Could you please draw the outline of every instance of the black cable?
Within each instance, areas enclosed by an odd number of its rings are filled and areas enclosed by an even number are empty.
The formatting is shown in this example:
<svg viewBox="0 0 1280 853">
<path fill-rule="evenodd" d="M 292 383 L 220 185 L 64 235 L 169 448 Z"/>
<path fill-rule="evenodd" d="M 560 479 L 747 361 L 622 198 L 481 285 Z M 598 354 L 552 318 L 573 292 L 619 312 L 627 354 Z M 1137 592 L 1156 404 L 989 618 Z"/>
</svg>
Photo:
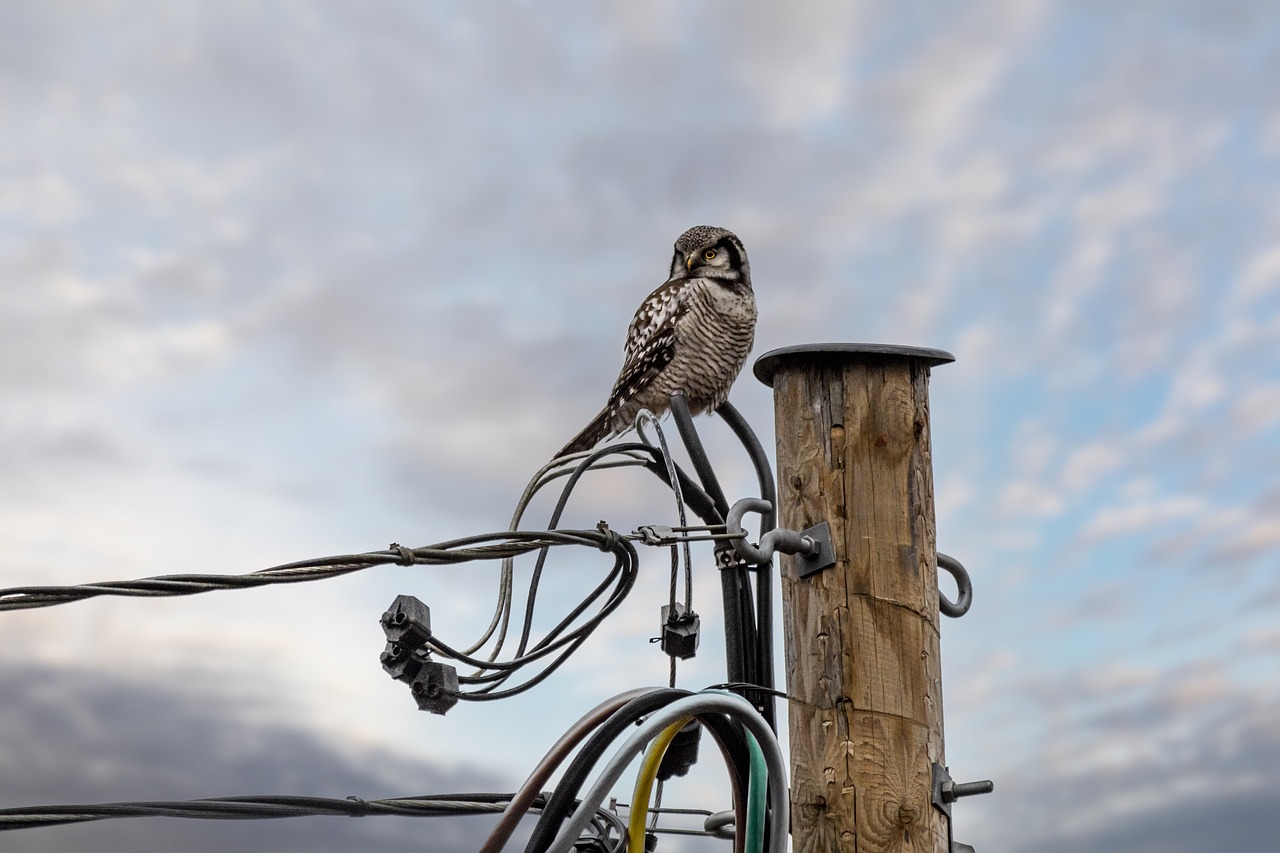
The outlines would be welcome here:
<svg viewBox="0 0 1280 853">
<path fill-rule="evenodd" d="M 697 515 L 707 526 L 723 526 L 725 516 L 717 509 L 714 501 L 676 464 L 677 479 L 687 507 Z M 642 448 L 650 454 L 651 460 L 643 465 L 668 486 L 672 487 L 665 464 L 655 449 L 640 443 L 637 447 Z"/>
<path fill-rule="evenodd" d="M 625 452 L 644 452 L 653 460 L 652 465 L 644 465 L 657 473 L 660 468 L 662 480 L 670 486 L 669 476 L 659 451 L 649 445 L 638 442 L 611 445 L 598 450 L 578 463 L 562 489 L 547 525 L 548 530 L 555 530 L 565 509 L 573 489 L 584 474 L 593 467 L 598 460 L 613 454 Z M 517 650 L 518 655 L 524 654 L 532 627 L 532 619 L 538 588 L 543 571 L 547 552 L 543 550 L 539 554 L 530 582 L 526 600 L 524 621 Z M 698 497 L 687 501 L 693 509 L 695 503 L 704 510 L 713 502 L 676 467 L 677 477 L 683 490 L 688 486 L 692 487 Z M 717 522 L 723 525 L 723 516 Z"/>
<path fill-rule="evenodd" d="M 573 654 L 607 616 L 611 614 L 630 592 L 638 575 L 638 558 L 631 543 L 626 540 L 620 540 L 630 552 L 632 559 L 628 560 L 623 583 L 597 615 L 563 639 L 568 642 L 567 648 L 541 672 L 516 687 L 501 691 L 492 689 L 505 681 L 510 674 L 503 675 L 492 685 L 483 690 L 462 693 L 459 698 L 471 701 L 489 701 L 516 695 L 531 688 L 547 678 L 569 657 Z M 532 651 L 525 659 L 543 656 L 554 648 L 549 647 Z"/>
<path fill-rule="evenodd" d="M 567 505 L 570 496 L 577 483 L 596 461 L 615 452 L 614 448 L 606 447 L 591 454 L 579 463 L 562 488 L 560 496 L 554 508 L 547 525 L 547 529 L 555 529 Z M 532 627 L 533 614 L 538 586 L 540 582 L 548 550 L 543 548 L 539 553 L 531 579 L 526 601 L 525 619 L 517 648 L 517 655 L 524 655 Z"/>
<path fill-rule="evenodd" d="M 761 535 L 776 528 L 777 508 L 777 494 L 772 465 L 758 438 L 744 417 L 730 402 L 726 401 L 716 411 L 739 439 L 747 453 L 755 470 L 762 498 L 771 504 L 772 510 L 762 515 Z"/>
<path fill-rule="evenodd" d="M 690 691 L 673 688 L 657 688 L 632 700 L 608 718 L 581 747 L 548 800 L 525 848 L 525 853 L 545 853 L 571 811 L 584 784 L 606 750 L 626 731 L 647 716 L 679 699 L 693 695 Z M 721 714 L 699 718 L 712 733 L 724 753 L 731 777 L 735 783 L 736 796 L 741 793 L 741 781 L 749 778 L 749 760 L 744 731 L 740 724 Z"/>
<path fill-rule="evenodd" d="M 647 715 L 681 698 L 692 695 L 691 691 L 669 688 L 657 688 L 630 701 L 606 720 L 582 746 L 565 772 L 549 800 L 526 845 L 525 853 L 545 853 L 568 815 L 591 770 L 603 754 L 618 736 Z"/>
<path fill-rule="evenodd" d="M 614 568 L 596 589 L 538 643 L 525 654 L 510 662 L 483 661 L 465 654 L 434 638 L 429 641 L 431 646 L 446 656 L 479 668 L 488 674 L 458 677 L 460 683 L 486 685 L 474 691 L 460 693 L 458 698 L 471 701 L 490 701 L 519 694 L 542 682 L 564 662 L 625 599 L 632 589 L 638 576 L 639 559 L 633 543 L 619 536 L 616 547 L 622 551 L 616 558 Z M 563 652 L 534 677 L 513 688 L 498 690 L 519 668 L 562 648 Z M 599 611 L 581 625 L 561 637 L 567 626 L 608 588 L 620 574 L 620 580 Z"/>
<path fill-rule="evenodd" d="M 756 647 L 757 636 L 750 590 L 748 583 L 746 566 L 737 557 L 731 547 L 726 545 L 716 550 L 717 563 L 720 574 L 725 625 L 726 659 L 726 681 L 741 683 L 756 683 L 758 654 Z"/>
<path fill-rule="evenodd" d="M 546 656 L 567 644 L 586 628 L 588 634 L 610 613 L 619 605 L 634 583 L 638 558 L 636 554 L 633 559 L 617 559 L 612 570 L 600 584 L 581 602 L 546 636 L 523 656 L 504 662 L 476 658 L 452 647 L 433 635 L 429 638 L 428 643 L 432 650 L 465 664 L 482 669 L 510 671 Z M 621 572 L 623 584 L 596 615 L 563 638 L 558 635 L 602 593 Z M 491 677 L 480 677 L 468 676 L 466 679 L 478 682 L 491 680 Z"/>
<path fill-rule="evenodd" d="M 539 684 L 556 671 L 563 662 L 575 652 L 585 642 L 589 635 L 584 635 L 575 639 L 573 643 L 558 657 L 539 673 L 525 681 L 515 687 L 504 690 L 478 691 L 460 694 L 459 698 L 468 701 L 493 701 L 521 694 Z"/>
<path fill-rule="evenodd" d="M 520 658 L 526 656 L 538 590 L 548 552 L 546 548 L 539 552 L 529 584 L 523 621 L 516 656 Z M 600 459 L 618 451 L 616 447 L 606 447 L 583 459 L 569 476 L 553 512 L 547 528 L 554 530 L 558 523 L 570 496 L 579 479 Z M 564 619 L 534 646 L 534 651 L 552 642 L 608 585 L 609 578 L 603 583 Z M 496 690 L 498 686 L 506 681 L 507 676 L 468 676 L 471 682 L 492 682 L 472 693 L 473 697 Z M 505 626 L 491 654 L 491 660 L 497 656 L 505 642 Z M 493 668 L 486 665 L 481 669 Z"/>
<path fill-rule="evenodd" d="M 727 676 L 729 681 L 760 683 L 763 657 L 757 622 L 761 619 L 772 620 L 771 609 L 762 614 L 753 603 L 744 563 L 717 555 L 721 574 L 722 600 L 724 608 Z M 673 416 L 697 474 L 707 493 L 713 497 L 719 511 L 726 516 L 728 512 L 728 504 L 694 424 L 686 401 L 682 395 L 673 395 L 671 407 Z M 738 412 L 726 403 L 721 407 L 727 412 L 735 433 L 745 425 Z M 749 696 L 747 700 L 758 706 L 757 696 Z M 771 677 L 771 658 L 768 664 Z M 766 719 L 773 719 L 770 712 Z M 765 698 L 764 704 L 772 704 Z"/>
<path fill-rule="evenodd" d="M 569 615 L 530 648 L 529 644 L 539 587 L 544 571 L 548 549 L 541 549 L 529 582 L 516 652 L 516 660 L 527 659 L 531 653 L 554 643 L 573 620 L 595 600 L 609 583 L 608 579 L 581 603 Z M 651 460 L 643 464 L 651 470 L 661 469 L 663 482 L 670 483 L 664 459 L 656 448 L 636 442 L 607 446 L 582 459 L 568 476 L 547 525 L 548 530 L 554 531 L 562 516 L 573 490 L 586 472 L 601 467 L 600 460 L 617 453 L 643 452 Z M 474 658 L 457 658 L 478 668 L 482 674 L 460 677 L 460 683 L 485 684 L 465 696 L 481 702 L 481 695 L 495 692 L 510 676 L 510 672 L 495 674 L 488 671 L 503 668 L 489 665 L 504 645 L 505 627 L 487 663 Z M 681 488 L 693 488 L 688 502 L 695 511 L 711 508 L 713 502 L 674 465 Z M 576 634 L 562 639 L 576 643 Z M 499 695 L 510 695 L 505 691 Z"/>
<path fill-rule="evenodd" d="M 776 731 L 776 709 L 772 694 L 775 684 L 773 661 L 774 642 L 773 633 L 773 564 L 769 562 L 755 566 L 756 576 L 756 681 L 763 690 L 748 694 L 748 699 L 759 708 L 769 725 Z M 716 410 L 742 444 L 755 470 L 762 499 L 769 502 L 771 509 L 761 516 L 760 537 L 777 527 L 778 497 L 772 465 L 757 436 L 741 413 L 727 400 Z"/>
<path fill-rule="evenodd" d="M 729 505 L 708 458 L 696 429 L 686 400 L 683 394 L 674 394 L 671 399 L 671 410 L 673 418 L 704 490 L 712 499 L 717 510 L 722 517 L 728 516 Z"/>
</svg>

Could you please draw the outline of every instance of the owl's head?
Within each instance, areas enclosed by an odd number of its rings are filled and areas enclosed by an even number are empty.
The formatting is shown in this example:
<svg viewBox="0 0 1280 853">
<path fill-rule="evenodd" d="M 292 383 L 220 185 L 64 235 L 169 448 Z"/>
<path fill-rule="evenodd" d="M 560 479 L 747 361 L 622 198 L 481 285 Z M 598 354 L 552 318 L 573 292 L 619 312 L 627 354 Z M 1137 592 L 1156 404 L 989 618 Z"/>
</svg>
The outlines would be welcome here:
<svg viewBox="0 0 1280 853">
<path fill-rule="evenodd" d="M 671 278 L 701 277 L 743 283 L 750 288 L 750 277 L 749 264 L 745 250 L 738 237 L 726 229 L 709 226 L 696 226 L 683 233 L 675 242 L 670 274 Z"/>
</svg>

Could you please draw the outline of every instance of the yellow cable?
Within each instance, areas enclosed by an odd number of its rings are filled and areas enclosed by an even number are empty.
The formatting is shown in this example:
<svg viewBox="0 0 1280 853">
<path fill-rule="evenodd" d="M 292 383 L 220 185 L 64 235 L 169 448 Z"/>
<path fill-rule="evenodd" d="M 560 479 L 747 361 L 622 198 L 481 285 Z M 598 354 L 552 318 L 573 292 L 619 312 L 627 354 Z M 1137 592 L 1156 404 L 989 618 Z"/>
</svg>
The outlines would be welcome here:
<svg viewBox="0 0 1280 853">
<path fill-rule="evenodd" d="M 628 827 L 628 853 L 645 853 L 645 842 L 646 824 L 653 785 L 664 754 L 672 741 L 681 729 L 692 720 L 692 715 L 681 718 L 666 728 L 655 737 L 648 747 L 644 756 L 634 789 Z"/>
</svg>

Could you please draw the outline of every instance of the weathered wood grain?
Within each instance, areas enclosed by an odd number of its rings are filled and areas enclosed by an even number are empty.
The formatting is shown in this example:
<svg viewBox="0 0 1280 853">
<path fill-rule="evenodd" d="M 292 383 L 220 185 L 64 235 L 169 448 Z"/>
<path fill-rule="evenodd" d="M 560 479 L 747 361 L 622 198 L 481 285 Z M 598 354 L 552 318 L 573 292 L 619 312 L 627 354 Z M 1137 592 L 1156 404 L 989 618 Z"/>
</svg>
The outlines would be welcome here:
<svg viewBox="0 0 1280 853">
<path fill-rule="evenodd" d="M 831 524 L 838 565 L 801 580 L 790 557 L 783 560 L 782 578 L 792 766 L 793 844 L 795 851 L 947 851 L 946 819 L 931 806 L 931 764 L 944 762 L 938 620 L 938 592 L 926 364 L 907 358 L 860 359 L 855 353 L 791 360 L 774 375 L 780 515 L 780 525 L 800 530 L 825 520 Z"/>
</svg>

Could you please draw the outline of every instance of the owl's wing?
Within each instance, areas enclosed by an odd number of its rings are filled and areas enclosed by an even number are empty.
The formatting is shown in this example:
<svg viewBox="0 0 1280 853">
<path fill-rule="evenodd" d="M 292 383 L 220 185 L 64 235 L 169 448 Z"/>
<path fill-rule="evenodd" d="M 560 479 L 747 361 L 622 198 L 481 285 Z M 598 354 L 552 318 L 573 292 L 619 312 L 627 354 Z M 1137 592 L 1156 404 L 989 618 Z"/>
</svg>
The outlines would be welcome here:
<svg viewBox="0 0 1280 853">
<path fill-rule="evenodd" d="M 623 367 L 611 394 L 611 400 L 629 400 L 647 386 L 659 372 L 671 362 L 675 345 L 675 324 L 687 309 L 687 279 L 672 279 L 663 284 L 648 296 L 637 311 L 628 329 Z"/>
</svg>

